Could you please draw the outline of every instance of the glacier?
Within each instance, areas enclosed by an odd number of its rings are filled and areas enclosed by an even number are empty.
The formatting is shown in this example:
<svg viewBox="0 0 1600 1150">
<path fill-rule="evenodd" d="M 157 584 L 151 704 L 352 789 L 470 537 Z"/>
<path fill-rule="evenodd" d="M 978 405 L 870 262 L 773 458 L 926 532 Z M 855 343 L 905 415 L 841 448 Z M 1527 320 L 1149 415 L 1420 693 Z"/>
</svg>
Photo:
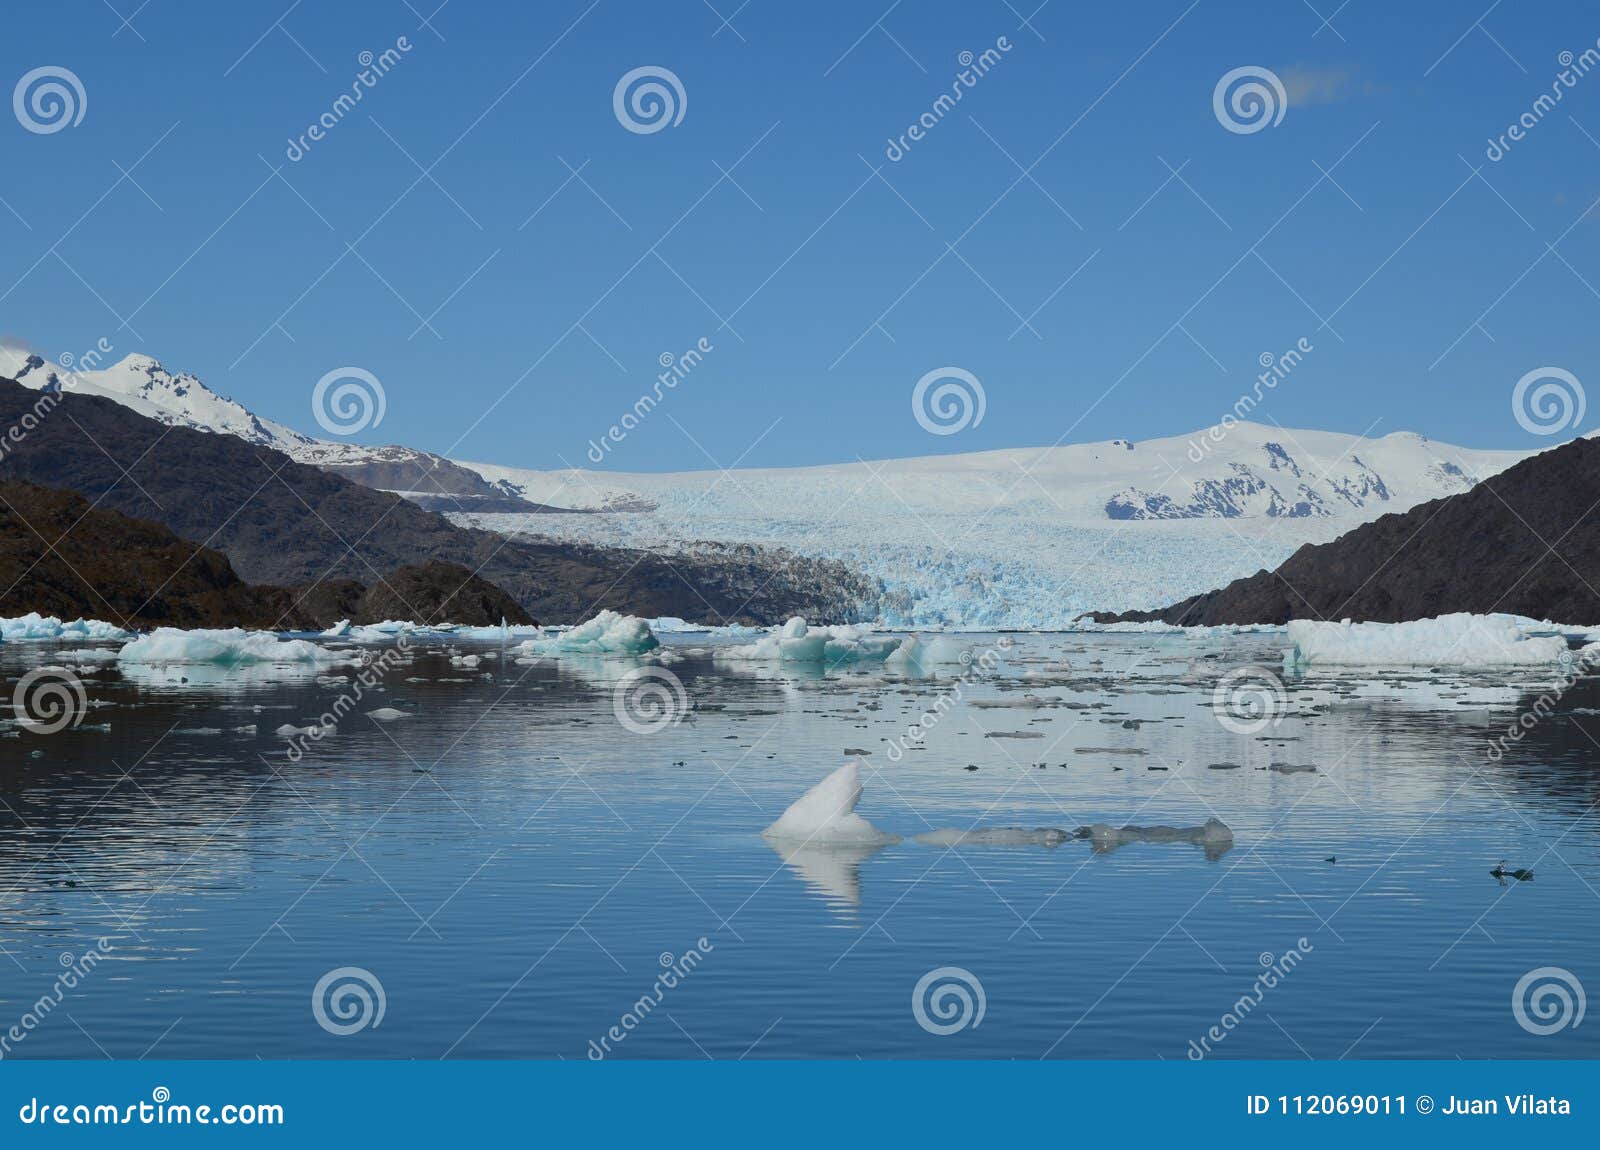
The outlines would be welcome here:
<svg viewBox="0 0 1600 1150">
<path fill-rule="evenodd" d="M 967 630 L 1069 630 L 1087 610 L 1153 609 L 1279 564 L 1305 543 L 1322 543 L 1382 514 L 1460 492 L 1525 457 L 1523 452 L 1464 449 L 1401 431 L 1377 439 L 1240 422 L 1196 464 L 1190 457 L 1192 438 L 1127 441 L 796 468 L 665 474 L 628 474 L 577 470 L 540 472 L 463 462 L 506 493 L 549 506 L 571 506 L 583 514 L 452 513 L 455 522 L 530 539 L 639 548 L 662 554 L 693 553 L 706 542 L 759 545 L 849 563 L 877 587 L 855 620 L 899 628 Z"/>
</svg>

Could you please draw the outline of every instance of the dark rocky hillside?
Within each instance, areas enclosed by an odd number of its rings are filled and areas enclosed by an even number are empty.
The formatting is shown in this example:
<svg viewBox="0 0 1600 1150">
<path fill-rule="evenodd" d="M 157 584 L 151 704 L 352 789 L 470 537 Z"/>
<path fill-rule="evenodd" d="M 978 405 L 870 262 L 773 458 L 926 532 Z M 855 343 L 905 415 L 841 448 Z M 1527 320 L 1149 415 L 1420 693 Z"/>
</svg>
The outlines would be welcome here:
<svg viewBox="0 0 1600 1150">
<path fill-rule="evenodd" d="M 69 393 L 53 398 L 0 378 L 0 477 L 79 492 L 102 508 L 162 523 L 180 537 L 218 550 L 244 581 L 282 586 L 305 586 L 335 578 L 371 585 L 408 564 L 436 561 L 463 565 L 501 588 L 532 615 L 546 622 L 576 622 L 605 607 L 645 616 L 674 615 L 697 621 L 769 624 L 799 613 L 820 621 L 845 621 L 872 590 L 842 564 L 732 550 L 710 556 L 665 558 L 644 552 L 509 540 L 488 532 L 460 527 L 391 493 L 376 491 L 264 447 L 227 436 L 161 425 L 107 399 Z M 5 429 L 25 428 L 25 434 L 7 436 Z M 47 398 L 58 401 L 40 413 Z"/>
<path fill-rule="evenodd" d="M 242 626 L 261 629 L 322 630 L 345 618 L 363 624 L 395 619 L 487 625 L 531 622 L 525 612 L 502 591 L 458 565 L 437 562 L 403 567 L 370 588 L 354 580 L 328 580 L 303 590 L 243 583 L 222 553 L 182 540 L 161 524 L 94 507 L 79 494 L 12 481 L 0 483 L 0 617 L 36 612 L 65 618 L 94 617 L 132 629 L 159 626 L 200 627 Z"/>
<path fill-rule="evenodd" d="M 1523 461 L 1462 493 L 1367 523 L 1326 544 L 1304 546 L 1274 571 L 1264 571 L 1154 612 L 1095 613 L 1098 622 L 1158 620 L 1189 625 L 1280 623 L 1293 619 L 1404 621 L 1453 612 L 1506 612 L 1569 623 L 1600 623 L 1600 439 L 1580 439 Z"/>
</svg>

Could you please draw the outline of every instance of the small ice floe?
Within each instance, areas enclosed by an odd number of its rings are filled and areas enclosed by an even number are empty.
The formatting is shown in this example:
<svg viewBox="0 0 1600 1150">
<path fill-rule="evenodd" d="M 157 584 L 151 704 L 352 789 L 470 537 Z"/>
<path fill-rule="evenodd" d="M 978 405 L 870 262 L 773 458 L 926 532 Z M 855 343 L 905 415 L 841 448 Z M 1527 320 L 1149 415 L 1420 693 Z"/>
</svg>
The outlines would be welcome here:
<svg viewBox="0 0 1600 1150">
<path fill-rule="evenodd" d="M 1324 665 L 1349 666 L 1497 667 L 1554 664 L 1570 661 L 1574 657 L 1564 636 L 1544 631 L 1541 625 L 1517 616 L 1458 613 L 1400 623 L 1292 621 L 1286 626 L 1290 648 L 1285 654 L 1285 663 L 1292 667 Z"/>
<path fill-rule="evenodd" d="M 1284 774 L 1311 773 L 1318 773 L 1318 768 L 1311 764 L 1297 764 L 1282 762 L 1273 762 L 1267 767 L 1268 771 Z"/>
<path fill-rule="evenodd" d="M 411 717 L 409 712 L 391 707 L 382 707 L 366 712 L 371 719 L 381 722 L 390 722 Z"/>
<path fill-rule="evenodd" d="M 53 657 L 56 661 L 67 663 L 95 663 L 115 660 L 119 656 L 118 648 L 98 647 L 56 651 Z"/>
<path fill-rule="evenodd" d="M 659 634 L 703 633 L 711 629 L 708 625 L 692 624 L 680 617 L 665 616 L 652 618 L 645 620 L 653 632 Z"/>
<path fill-rule="evenodd" d="M 127 643 L 118 654 L 118 661 L 125 664 L 148 665 L 171 664 L 219 664 L 233 666 L 260 664 L 291 664 L 324 665 L 350 661 L 347 657 L 305 640 L 285 640 L 273 632 L 249 631 L 240 628 L 187 630 L 160 627 Z"/>
<path fill-rule="evenodd" d="M 751 644 L 720 649 L 715 652 L 716 658 L 736 661 L 814 663 L 882 662 L 915 639 L 875 632 L 871 629 L 847 625 L 810 627 L 804 618 L 794 616 L 778 630 L 769 633 Z"/>
<path fill-rule="evenodd" d="M 1200 845 L 1211 860 L 1219 857 L 1234 845 L 1233 831 L 1225 824 L 1213 817 L 1200 826 L 1182 828 L 1162 825 L 1113 827 L 1107 824 L 1094 824 L 1077 828 L 1075 837 L 1089 840 L 1095 852 L 1108 852 L 1133 843 L 1188 843 Z"/>
<path fill-rule="evenodd" d="M 860 780 L 860 762 L 852 760 L 829 775 L 811 788 L 785 810 L 781 816 L 762 833 L 768 838 L 817 846 L 886 844 L 899 841 L 898 837 L 880 830 L 854 811 L 864 789 Z"/>
<path fill-rule="evenodd" d="M 451 655 L 450 662 L 452 666 L 471 669 L 476 668 L 480 665 L 481 657 L 476 654 L 470 654 L 466 655 Z"/>
<path fill-rule="evenodd" d="M 529 655 L 557 655 L 564 654 L 615 656 L 643 655 L 660 647 L 659 640 L 645 620 L 604 609 L 593 618 L 571 629 L 524 640 L 517 648 L 518 653 Z"/>
<path fill-rule="evenodd" d="M 13 618 L 0 618 L 0 640 L 11 642 L 38 640 L 79 639 L 99 641 L 120 641 L 130 638 L 129 632 L 113 624 L 101 621 L 81 619 L 67 622 L 53 616 L 41 616 L 37 611 Z"/>
<path fill-rule="evenodd" d="M 1011 847 L 1036 846 L 1055 847 L 1075 836 L 1062 828 L 1046 827 L 995 827 L 991 828 L 976 828 L 963 831 L 958 829 L 939 829 L 914 836 L 914 841 L 926 845 L 940 847 Z"/>
<path fill-rule="evenodd" d="M 303 727 L 299 727 L 292 724 L 284 724 L 275 729 L 275 735 L 282 738 L 291 739 L 300 736 L 315 737 L 319 738 L 334 732 L 336 728 L 332 726 L 325 727 L 315 724 Z"/>
<path fill-rule="evenodd" d="M 992 731 L 985 734 L 984 738 L 1001 739 L 1044 739 L 1044 733 L 1035 731 Z"/>
<path fill-rule="evenodd" d="M 981 709 L 1042 709 L 1062 706 L 1063 700 L 1056 698 L 1048 698 L 1030 694 L 1026 694 L 1018 698 L 992 699 L 975 699 L 970 701 L 971 706 Z"/>
</svg>

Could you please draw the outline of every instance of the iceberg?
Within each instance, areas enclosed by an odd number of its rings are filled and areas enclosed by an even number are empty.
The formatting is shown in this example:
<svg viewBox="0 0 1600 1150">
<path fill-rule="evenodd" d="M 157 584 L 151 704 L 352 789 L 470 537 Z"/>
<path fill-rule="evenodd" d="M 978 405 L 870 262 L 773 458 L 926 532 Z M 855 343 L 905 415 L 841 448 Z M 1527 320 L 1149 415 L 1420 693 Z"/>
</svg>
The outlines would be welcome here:
<svg viewBox="0 0 1600 1150">
<path fill-rule="evenodd" d="M 53 616 L 42 616 L 35 612 L 13 618 L 0 619 L 0 638 L 7 642 L 35 640 L 80 639 L 107 641 L 120 641 L 131 637 L 129 632 L 113 624 L 97 620 L 80 619 L 67 622 Z"/>
<path fill-rule="evenodd" d="M 348 656 L 330 651 L 306 640 L 284 640 L 272 632 L 250 631 L 241 628 L 184 630 L 175 628 L 160 628 L 136 638 L 121 649 L 118 655 L 119 663 L 139 665 L 179 664 L 217 664 L 233 666 L 264 664 L 302 664 L 321 665 L 352 661 Z"/>
<path fill-rule="evenodd" d="M 596 655 L 642 655 L 661 646 L 658 639 L 647 622 L 639 617 L 623 615 L 611 610 L 602 610 L 593 619 L 563 632 L 525 640 L 516 648 L 520 653 L 536 655 L 573 654 Z"/>
<path fill-rule="evenodd" d="M 914 648 L 915 638 L 877 633 L 869 629 L 850 625 L 811 627 L 798 615 L 754 643 L 717 650 L 716 657 L 726 660 L 812 663 L 883 662 L 909 644 Z"/>
<path fill-rule="evenodd" d="M 844 845 L 849 846 L 882 845 L 899 841 L 897 836 L 880 831 L 863 817 L 854 812 L 863 790 L 859 775 L 860 761 L 851 760 L 809 789 L 762 833 L 768 838 L 818 846 Z"/>
<path fill-rule="evenodd" d="M 1521 666 L 1564 663 L 1574 658 L 1564 637 L 1544 631 L 1543 626 L 1514 616 L 1459 613 L 1402 623 L 1290 621 L 1286 627 L 1290 646 L 1285 662 L 1292 665 L 1467 667 Z"/>
</svg>

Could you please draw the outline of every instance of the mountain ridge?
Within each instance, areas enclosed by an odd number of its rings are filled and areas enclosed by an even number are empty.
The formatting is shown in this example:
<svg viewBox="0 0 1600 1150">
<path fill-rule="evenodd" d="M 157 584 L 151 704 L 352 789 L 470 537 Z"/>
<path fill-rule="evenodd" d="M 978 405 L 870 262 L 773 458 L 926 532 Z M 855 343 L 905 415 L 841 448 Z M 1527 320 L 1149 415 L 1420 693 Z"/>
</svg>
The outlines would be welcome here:
<svg viewBox="0 0 1600 1150">
<path fill-rule="evenodd" d="M 1184 625 L 1279 624 L 1295 619 L 1401 622 L 1455 612 L 1517 614 L 1569 624 L 1600 623 L 1600 452 L 1600 439 L 1578 438 L 1520 462 L 1464 492 L 1372 520 L 1327 543 L 1303 546 L 1281 564 L 1156 610 L 1093 614 L 1098 622 L 1161 622 Z"/>
</svg>

